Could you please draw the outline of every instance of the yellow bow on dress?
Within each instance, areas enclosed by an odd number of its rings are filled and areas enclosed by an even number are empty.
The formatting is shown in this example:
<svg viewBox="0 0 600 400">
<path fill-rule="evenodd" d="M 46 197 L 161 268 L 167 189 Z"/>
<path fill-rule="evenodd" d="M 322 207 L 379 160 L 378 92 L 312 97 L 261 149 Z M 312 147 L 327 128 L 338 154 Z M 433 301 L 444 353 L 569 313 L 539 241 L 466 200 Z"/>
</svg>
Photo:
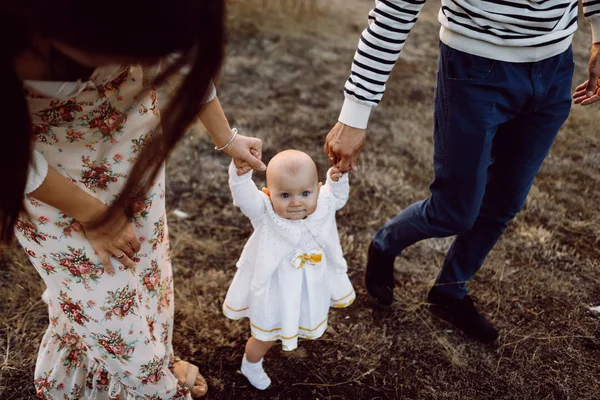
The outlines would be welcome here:
<svg viewBox="0 0 600 400">
<path fill-rule="evenodd" d="M 298 269 L 302 269 L 307 263 L 313 267 L 317 265 L 321 262 L 322 258 L 322 253 L 321 249 L 310 250 L 308 253 L 296 253 L 292 261 L 293 266 Z"/>
</svg>

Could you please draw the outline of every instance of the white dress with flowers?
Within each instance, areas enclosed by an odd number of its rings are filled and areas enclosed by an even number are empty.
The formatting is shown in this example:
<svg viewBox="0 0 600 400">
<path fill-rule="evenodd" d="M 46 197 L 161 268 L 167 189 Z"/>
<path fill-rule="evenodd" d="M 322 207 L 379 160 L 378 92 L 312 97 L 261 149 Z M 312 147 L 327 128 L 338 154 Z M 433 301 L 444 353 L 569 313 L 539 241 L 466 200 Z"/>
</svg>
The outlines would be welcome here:
<svg viewBox="0 0 600 400">
<path fill-rule="evenodd" d="M 174 315 L 172 274 L 166 223 L 164 173 L 162 169 L 148 194 L 137 200 L 132 224 L 142 246 L 135 260 L 135 269 L 125 269 L 114 260 L 115 276 L 106 274 L 97 255 L 85 237 L 79 224 L 69 216 L 30 197 L 25 198 L 30 219 L 19 218 L 15 231 L 19 241 L 47 286 L 43 297 L 48 305 L 50 324 L 42 340 L 35 371 L 35 385 L 38 397 L 44 399 L 136 400 L 141 399 L 190 399 L 189 391 L 179 387 L 171 371 L 173 354 L 171 341 Z M 66 101 L 42 95 L 40 89 L 46 83 L 30 82 L 26 87 L 35 138 L 35 150 L 41 153 L 50 165 L 79 187 L 107 204 L 112 202 L 121 190 L 136 159 L 148 140 L 159 128 L 159 116 L 155 91 L 149 87 L 143 92 L 143 72 L 141 67 L 123 67 L 99 68 L 85 85 Z"/>
</svg>

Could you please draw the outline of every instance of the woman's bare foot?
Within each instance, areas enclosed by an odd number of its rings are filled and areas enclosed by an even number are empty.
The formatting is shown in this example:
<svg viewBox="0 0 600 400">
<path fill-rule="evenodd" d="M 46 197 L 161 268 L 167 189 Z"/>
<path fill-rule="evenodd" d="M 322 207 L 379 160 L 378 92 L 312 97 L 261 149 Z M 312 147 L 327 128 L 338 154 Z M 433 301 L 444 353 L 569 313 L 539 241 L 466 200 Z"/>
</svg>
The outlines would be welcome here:
<svg viewBox="0 0 600 400">
<path fill-rule="evenodd" d="M 173 373 L 181 386 L 189 389 L 193 398 L 201 398 L 206 395 L 208 388 L 205 378 L 198 372 L 198 368 L 194 365 L 180 359 L 181 358 L 176 357 L 173 367 Z"/>
</svg>

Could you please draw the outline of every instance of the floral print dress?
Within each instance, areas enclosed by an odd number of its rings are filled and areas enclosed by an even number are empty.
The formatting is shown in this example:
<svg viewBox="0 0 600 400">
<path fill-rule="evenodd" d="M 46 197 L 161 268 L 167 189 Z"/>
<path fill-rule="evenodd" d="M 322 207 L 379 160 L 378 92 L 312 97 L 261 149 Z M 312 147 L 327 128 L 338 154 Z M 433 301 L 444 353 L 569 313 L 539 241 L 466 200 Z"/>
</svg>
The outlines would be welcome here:
<svg viewBox="0 0 600 400">
<path fill-rule="evenodd" d="M 35 373 L 35 385 L 38 397 L 44 399 L 110 399 L 114 400 L 155 399 L 190 399 L 189 391 L 178 386 L 172 371 L 173 285 L 166 221 L 164 167 L 148 194 L 136 200 L 132 224 L 141 244 L 133 269 L 126 269 L 113 259 L 116 275 L 108 275 L 84 234 L 79 223 L 57 209 L 27 197 L 26 206 L 29 216 L 19 219 L 15 230 L 19 241 L 47 286 L 43 296 L 49 311 L 49 325 L 40 346 Z M 49 97 L 34 89 L 40 82 L 26 84 L 35 140 L 35 150 L 43 154 L 49 164 L 79 187 L 109 205 L 121 190 L 136 159 L 148 140 L 159 128 L 160 119 L 155 91 L 151 88 L 144 89 L 144 72 L 140 66 L 102 67 L 68 101 Z"/>
</svg>

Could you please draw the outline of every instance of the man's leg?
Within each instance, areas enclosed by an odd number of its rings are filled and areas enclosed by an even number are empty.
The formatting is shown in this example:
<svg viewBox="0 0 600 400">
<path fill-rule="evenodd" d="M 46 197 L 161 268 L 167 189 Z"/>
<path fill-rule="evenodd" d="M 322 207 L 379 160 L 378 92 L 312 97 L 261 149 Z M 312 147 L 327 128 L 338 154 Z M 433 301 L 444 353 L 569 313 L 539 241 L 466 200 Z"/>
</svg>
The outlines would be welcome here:
<svg viewBox="0 0 600 400">
<path fill-rule="evenodd" d="M 450 310 L 450 320 L 465 332 L 482 340 L 494 340 L 497 336 L 497 331 L 475 310 L 467 293 L 466 283 L 480 268 L 488 254 L 516 214 L 522 209 L 534 179 L 560 128 L 568 116 L 571 106 L 572 54 L 570 50 L 562 54 L 541 62 L 530 64 L 530 72 L 533 89 L 532 101 L 528 107 L 515 118 L 499 127 L 493 142 L 492 151 L 492 160 L 488 173 L 488 181 L 480 212 L 472 228 L 458 235 L 447 255 L 441 272 L 428 297 L 430 302 L 436 304 L 446 304 Z"/>
<path fill-rule="evenodd" d="M 481 209 L 473 227 L 469 230 L 458 235 L 447 256 L 437 282 L 438 290 L 451 297 L 462 298 L 467 294 L 466 282 L 478 271 L 488 254 L 516 214 L 522 209 L 534 179 L 556 136 L 569 114 L 571 102 L 572 59 L 572 53 L 568 51 L 562 54 L 541 62 L 532 64 L 532 82 L 534 86 L 533 106 L 515 118 L 499 127 L 492 146 L 492 162 L 488 171 L 488 181 Z"/>
<path fill-rule="evenodd" d="M 504 69 L 498 67 L 501 63 L 454 50 L 441 43 L 435 95 L 434 128 L 434 167 L 435 177 L 431 187 L 431 198 L 411 205 L 386 224 L 376 235 L 370 247 L 365 282 L 370 295 L 383 305 L 391 305 L 393 298 L 393 260 L 407 247 L 423 239 L 450 236 L 469 230 L 477 217 L 484 194 L 493 138 L 498 127 L 518 112 L 510 109 L 524 97 L 520 88 L 531 86 L 521 77 L 507 77 Z M 503 94 L 507 89 L 509 94 L 515 92 L 514 97 L 510 98 Z"/>
</svg>

